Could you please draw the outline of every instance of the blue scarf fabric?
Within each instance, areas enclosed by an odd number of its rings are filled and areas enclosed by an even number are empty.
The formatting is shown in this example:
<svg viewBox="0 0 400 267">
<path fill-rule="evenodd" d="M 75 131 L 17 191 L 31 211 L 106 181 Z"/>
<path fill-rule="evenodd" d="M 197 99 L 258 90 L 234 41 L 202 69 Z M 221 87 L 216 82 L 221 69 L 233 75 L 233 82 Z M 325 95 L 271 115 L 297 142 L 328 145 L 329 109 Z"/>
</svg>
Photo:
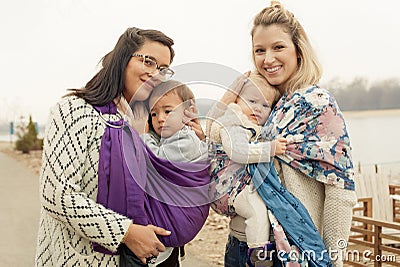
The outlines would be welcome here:
<svg viewBox="0 0 400 267">
<path fill-rule="evenodd" d="M 333 266 L 331 262 L 320 234 L 314 224 L 311 217 L 303 204 L 282 185 L 278 179 L 278 175 L 272 162 L 268 163 L 249 164 L 248 167 L 254 185 L 257 189 L 258 193 L 265 203 L 267 207 L 273 214 L 281 225 L 286 233 L 299 250 L 305 257 L 311 267 L 326 267 Z"/>
</svg>

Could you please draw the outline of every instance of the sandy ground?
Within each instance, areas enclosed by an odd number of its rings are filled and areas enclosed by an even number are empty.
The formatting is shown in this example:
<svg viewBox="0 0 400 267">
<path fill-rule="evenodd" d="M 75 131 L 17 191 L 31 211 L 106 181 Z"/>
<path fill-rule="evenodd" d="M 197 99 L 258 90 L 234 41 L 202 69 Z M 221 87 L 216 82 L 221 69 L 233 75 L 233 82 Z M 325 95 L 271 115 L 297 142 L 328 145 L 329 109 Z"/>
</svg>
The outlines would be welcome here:
<svg viewBox="0 0 400 267">
<path fill-rule="evenodd" d="M 39 193 L 38 184 L 39 186 L 38 176 L 34 173 L 22 163 L 4 153 L 0 153 L 0 238 L 0 266 L 26 267 L 34 265 L 34 260 L 39 220 Z"/>
<path fill-rule="evenodd" d="M 223 258 L 228 232 L 227 226 L 228 222 L 228 218 L 221 216 L 210 210 L 210 214 L 203 228 L 195 238 L 189 243 L 185 247 L 187 255 L 186 259 L 182 263 L 183 267 L 195 266 L 199 267 L 214 266 L 223 266 Z M 32 151 L 28 154 L 23 154 L 20 152 L 13 150 L 13 145 L 9 142 L 0 142 L 0 152 L 17 160 L 22 166 L 27 167 L 33 172 L 33 176 L 38 177 L 41 165 L 41 157 L 42 151 Z M 35 239 L 35 236 L 38 230 L 34 230 L 31 238 Z M 38 203 L 38 195 L 36 200 Z"/>
</svg>

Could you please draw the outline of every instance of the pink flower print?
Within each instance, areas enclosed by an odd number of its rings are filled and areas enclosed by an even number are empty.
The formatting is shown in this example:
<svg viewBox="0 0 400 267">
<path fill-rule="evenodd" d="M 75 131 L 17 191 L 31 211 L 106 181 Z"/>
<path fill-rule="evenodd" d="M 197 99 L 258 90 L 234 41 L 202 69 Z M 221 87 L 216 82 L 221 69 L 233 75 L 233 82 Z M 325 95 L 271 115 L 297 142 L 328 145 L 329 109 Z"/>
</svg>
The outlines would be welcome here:
<svg viewBox="0 0 400 267">
<path fill-rule="evenodd" d="M 325 90 L 321 89 L 316 89 L 311 92 L 312 93 L 306 94 L 304 95 L 306 101 L 311 103 L 316 107 L 321 107 L 329 104 L 329 95 Z"/>
<path fill-rule="evenodd" d="M 320 116 L 319 120 L 320 122 L 317 132 L 321 135 L 326 135 L 331 136 L 337 139 L 343 134 L 345 126 L 343 118 L 340 114 L 335 114 L 332 108 L 333 107 L 330 107 L 326 109 L 326 111 Z"/>
<path fill-rule="evenodd" d="M 329 173 L 327 177 L 327 181 L 326 179 L 327 184 L 333 185 L 337 183 L 337 176 L 333 173 Z"/>
<path fill-rule="evenodd" d="M 278 253 L 282 253 L 286 252 L 290 255 L 294 255 L 293 254 L 292 252 L 291 254 L 292 248 L 289 243 L 285 233 L 282 227 L 279 223 L 274 215 L 268 209 L 268 216 L 270 220 L 274 235 L 276 246 L 277 251 Z M 292 262 L 290 261 L 286 263 L 286 266 L 293 267 L 300 267 L 300 264 L 297 262 Z"/>
</svg>

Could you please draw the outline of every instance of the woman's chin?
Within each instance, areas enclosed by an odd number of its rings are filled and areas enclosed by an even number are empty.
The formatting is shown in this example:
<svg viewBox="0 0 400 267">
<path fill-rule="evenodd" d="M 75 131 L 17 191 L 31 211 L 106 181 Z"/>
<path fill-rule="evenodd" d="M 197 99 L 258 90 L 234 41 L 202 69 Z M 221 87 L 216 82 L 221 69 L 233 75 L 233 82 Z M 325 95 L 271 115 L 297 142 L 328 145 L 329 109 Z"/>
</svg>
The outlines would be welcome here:
<svg viewBox="0 0 400 267">
<path fill-rule="evenodd" d="M 132 96 L 131 101 L 143 101 L 147 100 L 148 96 L 149 98 L 150 92 L 139 92 L 137 93 L 136 94 Z"/>
</svg>

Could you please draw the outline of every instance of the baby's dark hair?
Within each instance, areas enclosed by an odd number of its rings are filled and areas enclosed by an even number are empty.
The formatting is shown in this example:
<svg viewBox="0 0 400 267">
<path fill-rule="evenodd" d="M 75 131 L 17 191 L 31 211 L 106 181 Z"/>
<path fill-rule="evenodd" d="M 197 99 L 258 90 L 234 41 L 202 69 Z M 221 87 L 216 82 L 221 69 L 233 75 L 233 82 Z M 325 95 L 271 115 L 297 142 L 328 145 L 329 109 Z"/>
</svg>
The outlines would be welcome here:
<svg viewBox="0 0 400 267">
<path fill-rule="evenodd" d="M 194 103 L 195 101 L 195 97 L 193 93 L 190 88 L 186 85 L 178 81 L 174 80 L 169 80 L 167 81 L 162 83 L 153 88 L 153 90 L 149 96 L 149 100 L 154 98 L 155 96 L 157 100 L 153 103 L 156 103 L 159 99 L 165 95 L 172 94 L 176 94 L 182 100 L 184 104 L 190 106 L 190 101 L 191 99 Z M 149 107 L 150 111 L 152 107 Z"/>
<path fill-rule="evenodd" d="M 163 96 L 172 94 L 176 94 L 182 101 L 185 108 L 190 108 L 191 104 L 195 104 L 195 98 L 194 94 L 190 88 L 186 85 L 178 81 L 174 80 L 169 80 L 162 83 L 153 88 L 153 90 L 150 95 L 147 102 L 148 106 L 148 110 L 151 111 L 153 107 L 150 105 L 150 100 L 155 99 L 155 101 L 151 101 L 154 104 L 158 102 Z M 149 118 L 148 122 L 150 130 L 154 131 L 151 120 L 151 116 L 149 114 Z"/>
</svg>

